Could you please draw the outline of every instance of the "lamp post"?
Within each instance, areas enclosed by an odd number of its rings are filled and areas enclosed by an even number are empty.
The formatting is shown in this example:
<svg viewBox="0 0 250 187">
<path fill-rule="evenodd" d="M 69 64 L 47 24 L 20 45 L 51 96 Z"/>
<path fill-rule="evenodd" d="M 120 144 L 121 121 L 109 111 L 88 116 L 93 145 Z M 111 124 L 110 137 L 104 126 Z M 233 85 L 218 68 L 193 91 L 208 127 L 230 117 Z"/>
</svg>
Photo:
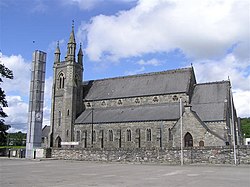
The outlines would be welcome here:
<svg viewBox="0 0 250 187">
<path fill-rule="evenodd" d="M 236 145 L 235 138 L 235 130 L 234 115 L 234 111 L 233 102 L 232 89 L 230 85 L 230 96 L 231 106 L 230 104 L 231 109 L 232 121 L 231 126 L 232 124 L 231 128 L 231 132 L 233 140 L 233 146 L 234 160 L 234 164 L 237 165 L 236 151 L 236 147 L 235 143 Z"/>
<path fill-rule="evenodd" d="M 91 114 L 91 145 L 93 149 L 93 137 L 94 139 L 93 134 L 93 123 L 94 117 L 93 110 L 94 112 L 93 104 L 92 102 L 91 112 L 92 116 Z"/>
<path fill-rule="evenodd" d="M 182 139 L 183 135 L 183 129 L 182 114 L 182 98 L 180 98 L 180 135 L 181 133 L 180 138 L 181 144 L 180 142 L 181 150 L 181 167 L 183 164 L 183 137 Z"/>
</svg>

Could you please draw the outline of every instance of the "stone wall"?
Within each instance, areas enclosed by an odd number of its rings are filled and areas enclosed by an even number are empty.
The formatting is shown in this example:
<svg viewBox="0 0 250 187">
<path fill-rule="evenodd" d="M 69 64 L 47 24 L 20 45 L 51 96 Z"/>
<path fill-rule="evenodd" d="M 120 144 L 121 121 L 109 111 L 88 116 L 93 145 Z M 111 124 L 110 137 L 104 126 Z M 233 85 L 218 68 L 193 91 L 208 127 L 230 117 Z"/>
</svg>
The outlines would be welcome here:
<svg viewBox="0 0 250 187">
<path fill-rule="evenodd" d="M 150 122 L 136 122 L 104 124 L 93 124 L 93 132 L 95 133 L 95 137 L 92 145 L 91 141 L 92 137 L 91 136 L 92 131 L 91 124 L 75 125 L 75 141 L 80 142 L 79 148 L 88 148 L 92 147 L 97 148 L 102 148 L 101 144 L 105 148 L 109 149 L 124 148 L 124 149 L 129 148 L 155 148 L 166 147 L 164 148 L 172 147 L 172 145 L 169 141 L 169 129 L 173 127 L 176 121 L 152 121 Z M 147 140 L 147 129 L 151 129 L 151 136 L 150 141 Z M 111 129 L 113 133 L 113 138 L 111 142 L 109 139 L 109 132 Z M 129 129 L 131 133 L 131 138 L 129 141 L 127 133 Z M 77 135 L 78 131 L 80 133 Z"/>
<path fill-rule="evenodd" d="M 180 94 L 174 94 L 156 95 L 150 96 L 132 97 L 124 98 L 112 99 L 93 101 L 85 101 L 84 104 L 85 108 L 89 109 L 90 108 L 103 108 L 114 107 L 131 106 L 135 106 L 149 104 L 157 104 L 162 103 L 160 104 L 167 103 L 180 103 L 179 98 L 182 98 L 182 102 L 185 103 L 185 102 L 189 102 L 189 96 L 184 93 Z"/>
<path fill-rule="evenodd" d="M 0 156 L 7 157 L 23 158 L 25 157 L 25 153 L 26 149 L 24 148 L 1 148 L 0 151 Z"/>
<path fill-rule="evenodd" d="M 53 148 L 51 154 L 52 158 L 60 159 L 75 160 L 91 161 L 114 162 L 124 162 L 147 163 L 155 163 L 176 164 L 180 164 L 180 148 L 162 149 L 115 149 L 111 150 L 99 149 L 73 149 L 75 148 L 63 149 Z M 184 156 L 184 164 L 234 164 L 234 160 L 233 147 L 227 146 L 222 147 L 199 147 L 187 148 L 183 150 Z M 250 164 L 250 146 L 241 146 L 236 148 L 237 162 L 239 164 Z"/>
<path fill-rule="evenodd" d="M 173 139 L 173 147 L 180 147 L 181 141 L 182 138 L 183 140 L 184 145 L 186 143 L 185 136 L 188 133 L 190 133 L 192 137 L 193 146 L 196 147 L 196 146 L 200 146 L 200 144 L 202 141 L 204 146 L 224 146 L 226 141 L 226 139 L 224 136 L 224 128 L 226 124 L 222 122 L 219 122 L 215 123 L 211 128 L 211 124 L 210 126 L 205 126 L 206 124 L 202 125 L 203 123 L 193 111 L 192 111 L 190 106 L 185 106 L 185 111 L 183 114 L 183 124 L 182 130 L 183 130 L 182 134 L 183 136 L 181 139 L 181 130 L 180 119 L 172 129 Z M 212 131 L 219 135 L 218 136 L 213 135 L 215 134 L 210 133 Z"/>
</svg>

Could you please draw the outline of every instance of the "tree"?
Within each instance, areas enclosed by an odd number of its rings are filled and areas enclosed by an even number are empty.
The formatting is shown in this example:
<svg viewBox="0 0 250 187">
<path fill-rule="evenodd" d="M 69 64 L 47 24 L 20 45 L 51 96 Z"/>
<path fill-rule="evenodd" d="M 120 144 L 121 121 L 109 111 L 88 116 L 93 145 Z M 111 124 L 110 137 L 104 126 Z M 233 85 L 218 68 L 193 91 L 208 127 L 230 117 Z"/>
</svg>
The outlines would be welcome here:
<svg viewBox="0 0 250 187">
<path fill-rule="evenodd" d="M 6 97 L 4 90 L 0 87 L 0 145 L 6 145 L 7 139 L 7 132 L 6 132 L 10 127 L 10 125 L 6 125 L 5 122 L 5 120 L 3 118 L 7 117 L 7 114 L 3 111 L 3 107 L 8 107 L 7 101 L 5 97 Z M 0 64 L 0 86 L 3 81 L 2 78 L 14 79 L 13 78 L 13 72 L 2 64 Z"/>
<path fill-rule="evenodd" d="M 244 138 L 250 138 L 250 118 L 241 118 L 241 127 L 242 133 L 244 136 Z"/>
<path fill-rule="evenodd" d="M 8 145 L 19 146 L 25 146 L 26 142 L 26 133 L 22 133 L 20 130 L 19 132 L 13 133 L 9 133 L 7 137 L 8 137 Z"/>
</svg>

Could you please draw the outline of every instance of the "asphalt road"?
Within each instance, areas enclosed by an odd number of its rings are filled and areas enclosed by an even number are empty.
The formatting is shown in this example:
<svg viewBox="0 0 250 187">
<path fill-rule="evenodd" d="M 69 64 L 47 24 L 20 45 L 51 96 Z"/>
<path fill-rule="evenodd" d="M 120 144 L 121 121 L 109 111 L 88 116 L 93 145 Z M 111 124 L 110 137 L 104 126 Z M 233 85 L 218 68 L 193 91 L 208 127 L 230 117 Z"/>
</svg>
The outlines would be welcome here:
<svg viewBox="0 0 250 187">
<path fill-rule="evenodd" d="M 22 187 L 30 187 L 51 186 L 55 187 L 70 186 L 89 186 L 110 187 L 114 186 L 121 187 L 154 187 L 158 186 L 181 187 L 250 187 L 250 166 L 174 166 L 150 164 L 132 164 L 110 163 L 100 163 L 92 162 L 74 161 L 52 160 L 36 160 L 16 159 L 0 158 L 0 186 L 3 187 L 11 186 Z"/>
</svg>

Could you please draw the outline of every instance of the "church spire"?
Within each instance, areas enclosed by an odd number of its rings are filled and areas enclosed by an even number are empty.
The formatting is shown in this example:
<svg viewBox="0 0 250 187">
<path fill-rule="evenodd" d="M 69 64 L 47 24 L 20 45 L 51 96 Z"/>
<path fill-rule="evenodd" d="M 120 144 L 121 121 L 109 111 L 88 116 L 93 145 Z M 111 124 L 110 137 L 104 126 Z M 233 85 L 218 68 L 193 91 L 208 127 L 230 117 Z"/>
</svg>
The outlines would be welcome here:
<svg viewBox="0 0 250 187">
<path fill-rule="evenodd" d="M 69 40 L 68 45 L 67 56 L 67 60 L 73 62 L 75 61 L 75 53 L 76 45 L 74 31 L 74 19 L 72 22 L 72 29 Z"/>
<path fill-rule="evenodd" d="M 59 45 L 59 41 L 57 41 L 57 47 L 54 54 L 55 54 L 55 58 L 54 63 L 56 63 L 60 62 L 60 53 L 61 55 Z"/>
<path fill-rule="evenodd" d="M 81 64 L 82 64 L 83 58 L 82 45 L 80 42 L 80 46 L 78 54 L 78 63 Z"/>
<path fill-rule="evenodd" d="M 70 36 L 69 43 L 77 43 L 75 41 L 74 28 L 74 20 L 72 20 L 72 30 Z"/>
</svg>

